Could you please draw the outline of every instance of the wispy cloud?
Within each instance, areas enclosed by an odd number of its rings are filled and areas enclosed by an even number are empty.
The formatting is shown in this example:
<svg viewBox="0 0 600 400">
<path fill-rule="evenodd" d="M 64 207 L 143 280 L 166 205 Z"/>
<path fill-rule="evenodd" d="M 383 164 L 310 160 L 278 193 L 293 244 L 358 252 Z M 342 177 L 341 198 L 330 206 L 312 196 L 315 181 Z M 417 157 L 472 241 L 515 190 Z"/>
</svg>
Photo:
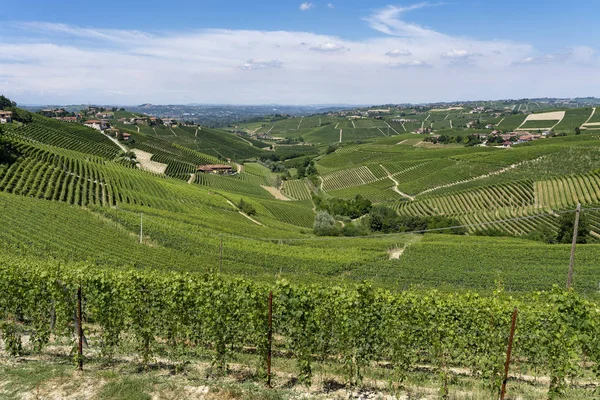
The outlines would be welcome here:
<svg viewBox="0 0 600 400">
<path fill-rule="evenodd" d="M 310 2 L 303 2 L 299 7 L 301 11 L 307 11 L 313 8 L 314 8 L 314 4 Z"/>
<path fill-rule="evenodd" d="M 428 68 L 432 66 L 426 62 L 422 60 L 412 60 L 410 61 L 400 62 L 392 64 L 388 64 L 390 68 Z"/>
<path fill-rule="evenodd" d="M 408 12 L 437 5 L 426 2 L 420 3 L 402 7 L 390 5 L 375 12 L 370 16 L 364 19 L 369 23 L 370 27 L 376 30 L 389 35 L 405 37 L 428 37 L 437 36 L 441 34 L 418 25 L 406 22 L 401 19 L 402 15 Z"/>
<path fill-rule="evenodd" d="M 329 9 L 333 9 L 335 8 L 334 4 L 330 3 L 328 3 L 327 6 Z"/>
<path fill-rule="evenodd" d="M 584 46 L 558 49 L 545 55 L 537 52 L 531 45 L 507 40 L 479 40 L 463 36 L 449 35 L 403 21 L 411 10 L 425 9 L 430 5 L 421 3 L 403 8 L 376 10 L 368 19 L 371 27 L 381 27 L 373 21 L 385 22 L 382 26 L 392 33 L 353 40 L 310 32 L 218 29 L 165 32 L 145 32 L 84 27 L 60 24 L 27 22 L 13 25 L 15 35 L 0 40 L 0 92 L 20 102 L 53 104 L 99 102 L 123 104 L 204 102 L 211 103 L 373 103 L 438 101 L 462 98 L 506 98 L 542 96 L 567 96 L 600 91 L 600 83 L 590 78 L 600 66 L 596 49 Z M 468 74 L 458 73 L 453 66 L 471 66 Z M 377 91 L 372 90 L 374 82 L 386 82 Z M 422 87 L 436 87 L 435 92 L 423 91 Z M 549 81 L 556 82 L 552 85 L 541 84 Z"/>
<path fill-rule="evenodd" d="M 312 47 L 309 49 L 313 51 L 326 52 L 335 52 L 343 50 L 346 50 L 346 47 L 342 45 L 329 42 L 321 44 Z"/>
<path fill-rule="evenodd" d="M 403 57 L 412 55 L 412 53 L 407 49 L 402 50 L 398 49 L 394 49 L 385 53 L 386 56 L 391 57 Z"/>
<path fill-rule="evenodd" d="M 241 68 L 245 70 L 250 70 L 268 68 L 282 68 L 283 62 L 277 59 L 273 60 L 252 59 L 248 59 Z"/>
</svg>

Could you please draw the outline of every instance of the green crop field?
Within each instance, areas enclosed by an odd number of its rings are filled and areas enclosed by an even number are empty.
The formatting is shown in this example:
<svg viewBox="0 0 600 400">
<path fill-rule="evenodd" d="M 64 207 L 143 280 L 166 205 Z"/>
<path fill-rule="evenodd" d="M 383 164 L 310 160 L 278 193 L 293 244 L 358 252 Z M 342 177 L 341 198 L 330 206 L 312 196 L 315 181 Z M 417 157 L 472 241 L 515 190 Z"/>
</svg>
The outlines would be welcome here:
<svg viewBox="0 0 600 400">
<path fill-rule="evenodd" d="M 167 376 L 194 379 L 197 362 L 207 366 L 202 379 L 214 380 L 212 373 L 239 374 L 242 380 L 259 380 L 268 342 L 267 297 L 272 291 L 273 367 L 289 381 L 341 375 L 358 386 L 363 376 L 400 388 L 409 367 L 412 380 L 431 380 L 431 373 L 420 369 L 435 368 L 443 379 L 445 366 L 470 372 L 467 377 L 456 375 L 447 384 L 456 389 L 468 378 L 472 385 L 493 387 L 501 377 L 507 330 L 513 308 L 519 309 L 515 359 L 523 373 L 549 383 L 529 398 L 543 398 L 552 385 L 565 384 L 565 398 L 587 398 L 600 357 L 597 350 L 600 273 L 600 138 L 593 134 L 575 135 L 574 130 L 590 117 L 592 108 L 569 108 L 556 131 L 568 134 L 507 146 L 465 145 L 465 136 L 492 130 L 464 128 L 469 121 L 499 124 L 498 130 L 511 130 L 521 125 L 526 114 L 507 115 L 513 108 L 530 111 L 561 108 L 533 101 L 480 103 L 490 110 L 433 112 L 426 108 L 392 110 L 379 120 L 364 110 L 292 118 L 276 117 L 241 125 L 245 130 L 303 141 L 270 139 L 268 148 L 255 136 L 195 126 L 113 125 L 132 136 L 116 143 L 100 131 L 35 115 L 30 123 L 3 124 L 0 137 L 3 150 L 0 167 L 0 317 L 2 371 L 1 391 L 23 378 L 14 376 L 15 356 L 26 356 L 29 365 L 84 359 L 88 378 L 91 364 L 106 381 L 115 373 L 104 370 L 134 363 L 137 377 L 156 372 L 152 386 Z M 73 358 L 73 312 L 78 288 L 82 290 L 83 325 L 88 343 L 84 358 Z M 575 249 L 574 291 L 564 292 L 571 252 L 572 211 L 581 203 L 580 242 Z M 450 144 L 424 142 L 431 135 L 410 133 L 423 126 L 454 137 Z M 225 174 L 199 172 L 198 165 L 227 163 L 232 169 Z M 531 121 L 520 127 L 535 130 L 555 121 Z M 566 380 L 565 366 L 577 366 L 577 380 Z M 401 115 L 418 122 L 392 122 Z M 386 215 L 396 225 L 386 229 Z M 137 160 L 122 149 L 137 152 Z"/>
</svg>

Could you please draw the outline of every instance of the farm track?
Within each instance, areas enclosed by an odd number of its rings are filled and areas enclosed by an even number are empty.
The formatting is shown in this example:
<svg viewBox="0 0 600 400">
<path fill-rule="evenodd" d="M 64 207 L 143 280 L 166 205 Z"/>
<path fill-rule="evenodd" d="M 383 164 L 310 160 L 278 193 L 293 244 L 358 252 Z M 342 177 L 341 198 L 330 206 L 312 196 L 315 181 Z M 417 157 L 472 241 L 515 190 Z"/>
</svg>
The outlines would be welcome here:
<svg viewBox="0 0 600 400">
<path fill-rule="evenodd" d="M 173 127 L 169 127 L 169 128 L 173 134 L 173 135 L 177 137 L 177 135 L 173 129 L 171 128 Z"/>
<path fill-rule="evenodd" d="M 388 178 L 393 182 L 394 182 L 395 186 L 393 186 L 392 190 L 403 197 L 407 198 L 414 202 L 415 198 L 415 197 L 409 195 L 403 192 L 398 189 L 398 184 L 399 186 L 400 182 L 396 180 L 390 172 L 381 164 L 378 165 L 386 172 Z"/>
<path fill-rule="evenodd" d="M 386 122 L 386 123 L 388 127 L 388 128 L 395 132 L 395 133 L 399 135 L 399 133 L 392 127 L 390 126 L 392 125 L 388 125 L 390 124 Z"/>
<path fill-rule="evenodd" d="M 260 226 L 264 226 L 262 223 L 254 219 L 245 213 L 241 211 L 239 211 L 238 207 L 232 202 L 230 200 L 226 200 L 228 204 L 229 204 L 237 210 L 238 210 L 239 214 L 243 215 L 245 217 L 254 223 Z"/>
<path fill-rule="evenodd" d="M 459 185 L 465 183 L 487 178 L 491 176 L 497 175 L 501 174 L 525 164 L 541 159 L 543 157 L 539 157 L 531 160 L 527 160 L 517 163 L 513 164 L 509 166 L 496 171 L 485 174 L 471 178 L 442 185 L 436 186 L 425 190 L 415 195 L 415 196 L 419 196 L 441 189 Z"/>
<path fill-rule="evenodd" d="M 130 151 L 115 138 L 102 132 L 103 135 L 105 136 L 114 143 L 124 152 L 126 152 Z"/>
<path fill-rule="evenodd" d="M 188 184 L 192 184 L 195 180 L 196 176 L 196 174 L 192 173 L 191 172 L 190 177 L 187 182 Z"/>
<path fill-rule="evenodd" d="M 596 111 L 596 107 L 593 107 L 590 115 L 586 121 L 584 122 L 580 128 L 583 129 L 587 129 L 586 124 L 587 126 L 589 122 L 593 117 Z"/>
</svg>

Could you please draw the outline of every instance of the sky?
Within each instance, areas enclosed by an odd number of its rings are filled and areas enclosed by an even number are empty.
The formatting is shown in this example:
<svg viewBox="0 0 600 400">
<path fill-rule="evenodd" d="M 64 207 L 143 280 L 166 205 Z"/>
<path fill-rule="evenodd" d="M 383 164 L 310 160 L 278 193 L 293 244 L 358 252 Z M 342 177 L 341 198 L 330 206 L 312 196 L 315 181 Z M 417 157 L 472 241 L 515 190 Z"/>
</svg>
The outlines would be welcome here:
<svg viewBox="0 0 600 400">
<path fill-rule="evenodd" d="M 0 92 L 21 104 L 76 104 L 85 103 L 131 105 L 146 103 L 161 104 L 376 104 L 525 98 L 530 97 L 571 97 L 600 96 L 600 26 L 597 22 L 600 6 L 598 0 L 521 0 L 485 1 L 463 0 L 434 1 L 346 0 L 304 1 L 282 0 L 172 0 L 168 1 L 110 0 L 92 3 L 79 0 L 31 0 L 6 2 L 0 8 Z"/>
</svg>

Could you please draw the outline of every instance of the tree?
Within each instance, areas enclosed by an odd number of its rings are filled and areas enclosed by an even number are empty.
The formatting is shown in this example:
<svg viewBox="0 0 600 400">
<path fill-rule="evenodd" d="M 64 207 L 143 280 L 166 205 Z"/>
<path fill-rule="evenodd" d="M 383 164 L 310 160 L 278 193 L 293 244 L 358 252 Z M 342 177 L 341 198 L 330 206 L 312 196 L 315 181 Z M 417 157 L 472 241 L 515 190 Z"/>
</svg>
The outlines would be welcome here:
<svg viewBox="0 0 600 400">
<path fill-rule="evenodd" d="M 6 109 L 10 108 L 15 107 L 17 106 L 16 102 L 12 101 L 8 98 L 3 95 L 0 95 L 0 109 Z"/>
<path fill-rule="evenodd" d="M 575 135 L 579 135 L 581 132 L 581 131 L 580 127 L 575 127 Z"/>
<path fill-rule="evenodd" d="M 238 208 L 243 212 L 248 215 L 254 215 L 256 214 L 256 210 L 253 205 L 247 202 L 246 202 L 242 199 L 241 198 L 238 204 Z"/>
<path fill-rule="evenodd" d="M 563 214 L 560 219 L 558 233 L 556 237 L 556 242 L 565 244 L 572 243 L 574 226 L 575 214 L 574 212 L 571 213 Z M 583 244 L 587 243 L 587 241 L 590 229 L 589 223 L 583 213 L 580 213 L 580 218 L 577 233 L 577 243 Z"/>
<path fill-rule="evenodd" d="M 373 207 L 368 215 L 367 220 L 367 225 L 371 231 L 377 232 L 390 233 L 399 231 L 400 227 L 399 216 L 394 210 L 387 207 L 380 205 L 376 205 L 378 206 Z"/>
<path fill-rule="evenodd" d="M 11 164 L 16 161 L 20 154 L 14 146 L 3 138 L 3 131 L 1 126 L 0 129 L 0 164 Z"/>
<path fill-rule="evenodd" d="M 325 211 L 319 211 L 316 215 L 314 221 L 314 233 L 318 236 L 332 236 L 337 235 L 337 230 L 335 226 L 335 221 L 333 217 L 329 213 Z"/>
</svg>

